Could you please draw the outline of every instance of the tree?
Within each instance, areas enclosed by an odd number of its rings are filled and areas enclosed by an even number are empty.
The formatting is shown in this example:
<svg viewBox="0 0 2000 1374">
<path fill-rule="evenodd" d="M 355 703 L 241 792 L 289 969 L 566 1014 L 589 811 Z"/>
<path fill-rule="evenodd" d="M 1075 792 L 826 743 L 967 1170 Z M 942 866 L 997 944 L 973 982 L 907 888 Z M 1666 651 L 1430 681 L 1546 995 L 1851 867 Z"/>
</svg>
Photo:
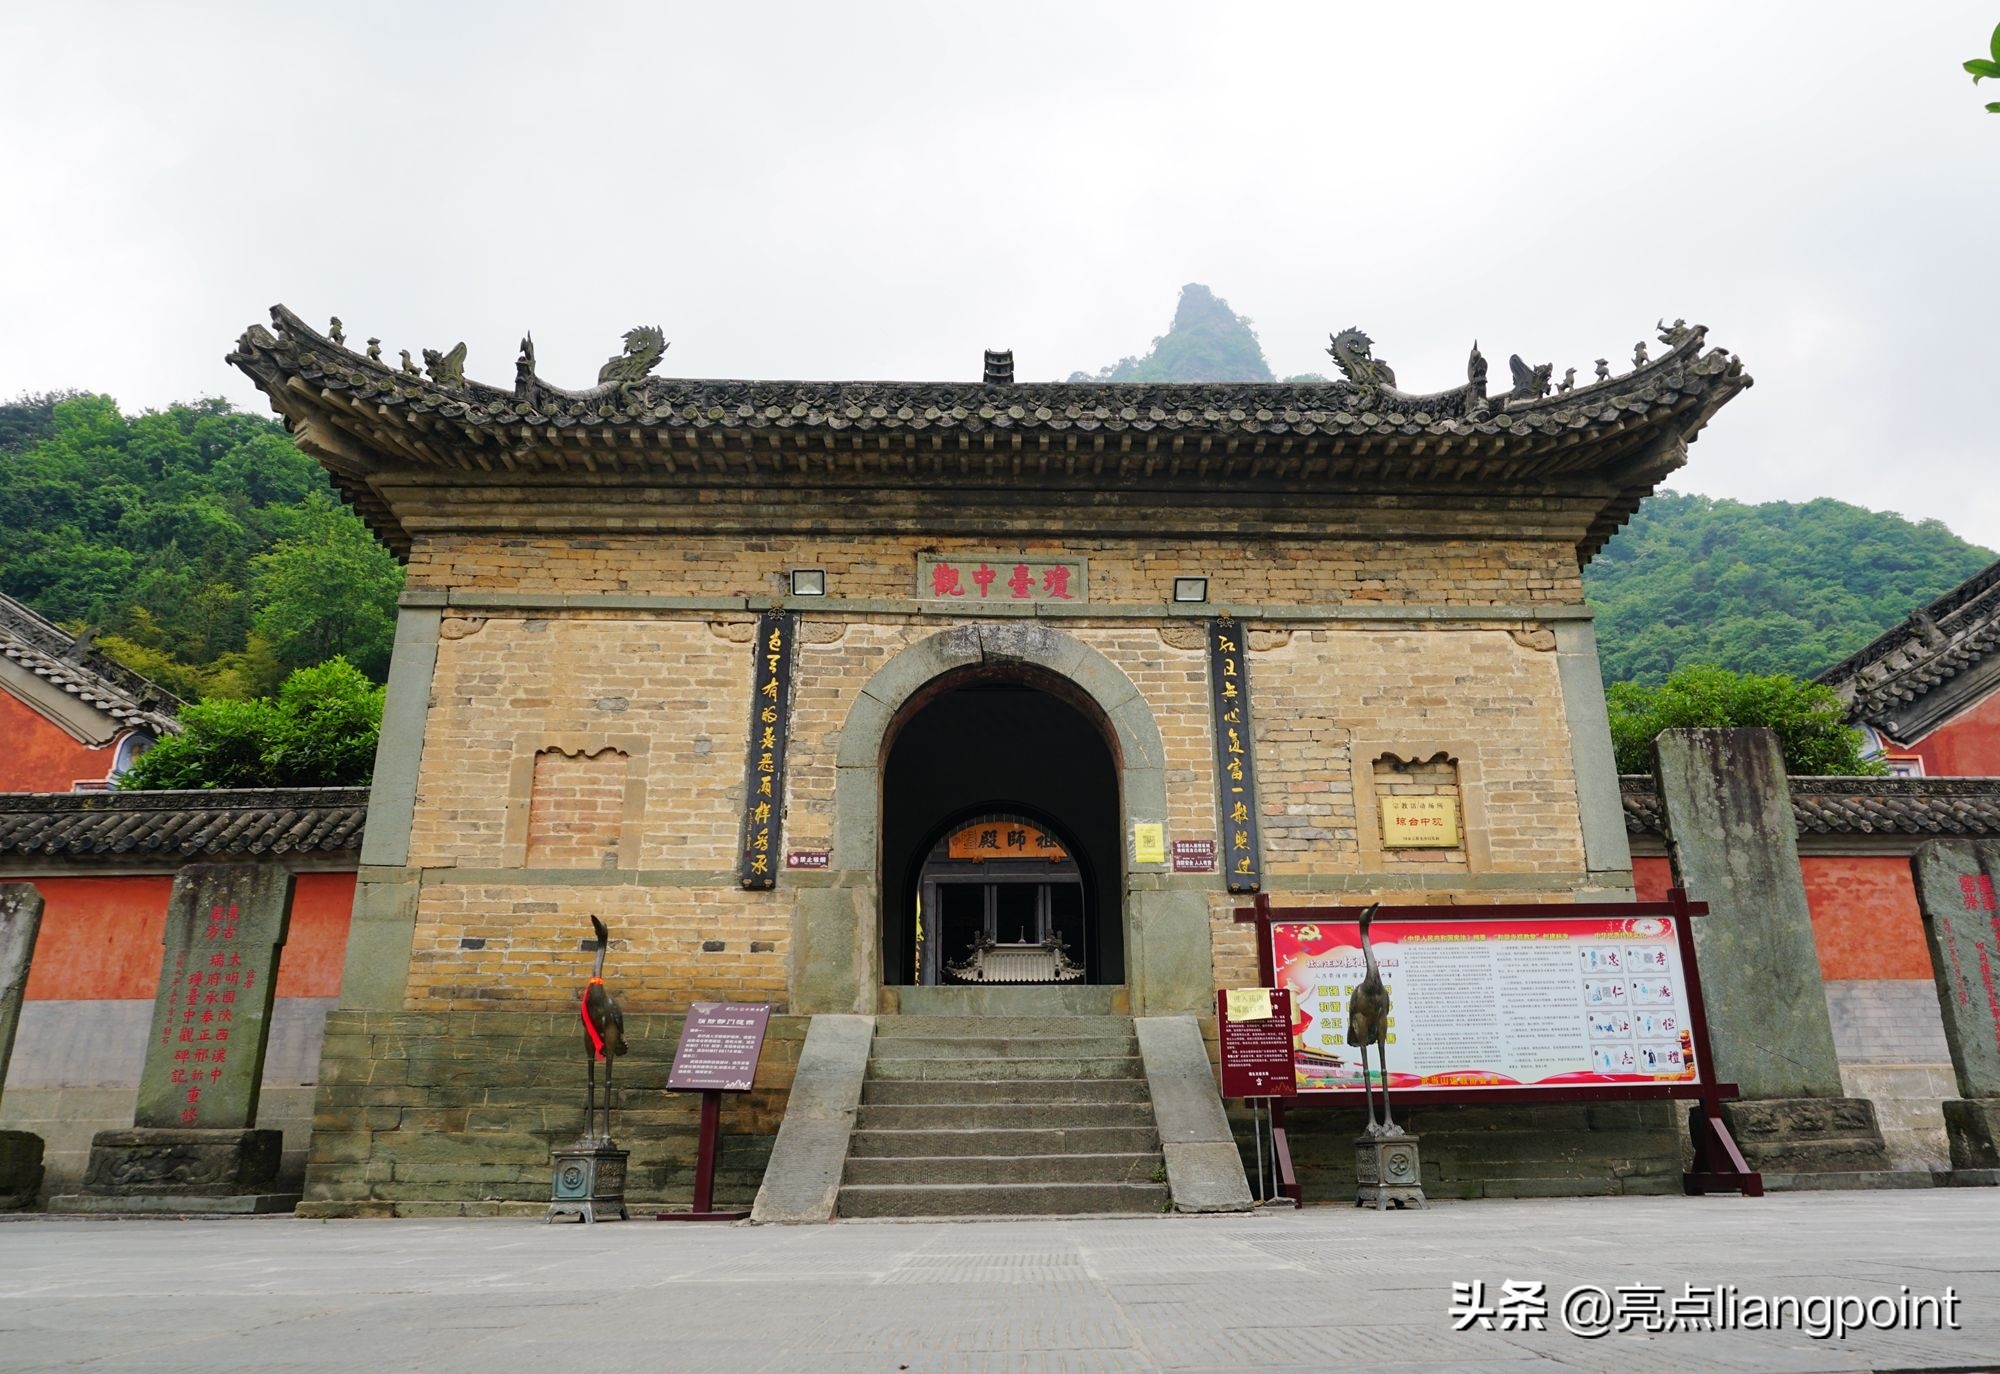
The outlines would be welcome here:
<svg viewBox="0 0 2000 1374">
<path fill-rule="evenodd" d="M 341 652 L 375 680 L 385 679 L 394 639 L 397 596 L 403 579 L 397 563 L 356 518 L 323 495 L 308 501 L 306 527 L 299 536 L 279 542 L 270 552 L 253 557 L 253 595 L 257 608 L 254 624 L 287 667 L 304 667 Z"/>
<path fill-rule="evenodd" d="M 285 670 L 341 654 L 379 678 L 386 670 L 388 638 L 401 573 L 355 515 L 338 502 L 324 473 L 274 421 L 238 412 L 221 400 L 203 400 L 127 417 L 109 396 L 53 392 L 0 405 L 0 588 L 72 631 L 95 628 L 111 656 L 166 683 L 182 697 L 270 695 Z M 289 544 L 293 556 L 261 572 L 257 559 Z"/>
<path fill-rule="evenodd" d="M 1846 723 L 1842 703 L 1832 688 L 1780 674 L 1762 675 L 1739 673 L 1710 665 L 1690 665 L 1677 669 L 1658 687 L 1616 682 L 1606 692 L 1618 770 L 1623 773 L 1651 773 L 1651 741 L 1668 728 L 1765 726 L 1775 730 L 1791 774 L 1863 776 L 1883 772 L 1881 763 L 1861 759 L 1864 734 Z"/>
<path fill-rule="evenodd" d="M 368 783 L 380 725 L 384 692 L 341 657 L 328 662 L 291 672 L 276 696 L 248 700 L 209 699 L 187 707 L 181 712 L 182 733 L 165 738 L 139 759 L 120 781 L 119 787 L 132 790 L 342 786 Z"/>
<path fill-rule="evenodd" d="M 1964 69 L 1971 74 L 1975 85 L 1984 77 L 2000 78 L 2000 26 L 1996 26 L 1989 42 L 1990 59 L 1977 58 L 1966 61 L 1963 65 Z M 1988 112 L 2000 113 L 2000 102 L 1990 102 L 1985 107 Z"/>
</svg>

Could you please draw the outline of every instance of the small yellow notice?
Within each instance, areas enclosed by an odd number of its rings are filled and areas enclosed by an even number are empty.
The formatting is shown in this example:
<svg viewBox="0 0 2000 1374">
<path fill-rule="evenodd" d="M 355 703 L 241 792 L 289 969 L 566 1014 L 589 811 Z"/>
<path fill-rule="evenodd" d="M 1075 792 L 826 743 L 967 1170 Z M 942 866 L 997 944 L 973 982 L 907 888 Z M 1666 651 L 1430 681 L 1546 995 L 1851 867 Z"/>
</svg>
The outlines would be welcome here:
<svg viewBox="0 0 2000 1374">
<path fill-rule="evenodd" d="M 1132 827 L 1133 861 L 1142 864 L 1157 864 L 1166 862 L 1164 824 L 1160 822 L 1135 822 Z"/>
<path fill-rule="evenodd" d="M 1226 1009 L 1228 1021 L 1241 1022 L 1255 1020 L 1268 1020 L 1273 1014 L 1270 988 L 1227 989 Z"/>
<path fill-rule="evenodd" d="M 1390 795 L 1381 797 L 1382 841 L 1385 848 L 1439 847 L 1455 849 L 1460 843 L 1458 798 L 1451 796 L 1422 796 Z"/>
</svg>

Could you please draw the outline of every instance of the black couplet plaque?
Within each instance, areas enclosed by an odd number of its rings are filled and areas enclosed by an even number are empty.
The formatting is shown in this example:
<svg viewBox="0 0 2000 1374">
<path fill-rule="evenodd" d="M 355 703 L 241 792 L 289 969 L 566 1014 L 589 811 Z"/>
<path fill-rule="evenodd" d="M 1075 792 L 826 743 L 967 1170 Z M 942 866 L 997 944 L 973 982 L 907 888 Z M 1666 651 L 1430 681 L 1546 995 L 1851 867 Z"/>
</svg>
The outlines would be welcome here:
<svg viewBox="0 0 2000 1374">
<path fill-rule="evenodd" d="M 739 876 L 745 890 L 772 889 L 775 885 L 781 841 L 785 759 L 797 623 L 795 616 L 774 612 L 759 617 L 753 649 L 753 691 L 745 779 L 744 810 Z"/>
<path fill-rule="evenodd" d="M 1226 616 L 1208 622 L 1212 719 L 1217 765 L 1218 806 L 1223 869 L 1230 893 L 1254 893 L 1261 889 L 1261 872 L 1247 652 L 1247 627 Z"/>
</svg>

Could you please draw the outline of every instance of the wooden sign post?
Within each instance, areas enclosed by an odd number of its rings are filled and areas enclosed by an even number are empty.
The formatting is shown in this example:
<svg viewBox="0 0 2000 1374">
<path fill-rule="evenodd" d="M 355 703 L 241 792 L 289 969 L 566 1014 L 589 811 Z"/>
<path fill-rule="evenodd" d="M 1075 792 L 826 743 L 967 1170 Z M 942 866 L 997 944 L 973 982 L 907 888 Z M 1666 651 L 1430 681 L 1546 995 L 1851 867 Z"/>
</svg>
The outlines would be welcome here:
<svg viewBox="0 0 2000 1374">
<path fill-rule="evenodd" d="M 658 1213 L 658 1221 L 735 1221 L 749 1216 L 748 1210 L 716 1211 L 713 1206 L 713 1190 L 719 1142 L 720 1103 L 723 1092 L 748 1092 L 752 1089 L 771 1008 L 768 1004 L 726 1003 L 697 1003 L 690 1006 L 669 1076 L 668 1091 L 700 1091 L 702 1099 L 692 1211 Z"/>
</svg>

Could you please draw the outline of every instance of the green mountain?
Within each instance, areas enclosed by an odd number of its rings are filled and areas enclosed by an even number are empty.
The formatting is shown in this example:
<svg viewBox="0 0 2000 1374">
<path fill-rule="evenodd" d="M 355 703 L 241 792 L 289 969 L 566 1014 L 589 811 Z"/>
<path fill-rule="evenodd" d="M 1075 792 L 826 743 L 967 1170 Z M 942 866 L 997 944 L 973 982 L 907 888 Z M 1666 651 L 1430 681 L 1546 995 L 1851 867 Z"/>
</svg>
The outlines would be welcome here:
<svg viewBox="0 0 2000 1374">
<path fill-rule="evenodd" d="M 337 497 L 319 465 L 298 450 L 278 422 L 238 412 L 216 399 L 126 417 L 109 396 L 58 392 L 0 404 L 0 589 L 71 629 L 98 629 L 98 647 L 189 700 L 205 697 L 246 698 L 272 693 L 289 670 L 342 655 L 379 682 L 386 673 L 402 569 Z"/>
<path fill-rule="evenodd" d="M 1848 655 L 1922 605 L 1993 562 L 1996 554 L 1959 538 L 1935 518 L 1918 522 L 1829 499 L 1756 505 L 1662 490 L 1647 501 L 1585 571 L 1585 594 L 1598 613 L 1597 630 L 1605 679 L 1655 684 L 1686 663 L 1714 664 L 1742 672 L 1813 675 Z"/>
<path fill-rule="evenodd" d="M 1234 313 L 1227 303 L 1202 284 L 1184 285 L 1169 332 L 1154 339 L 1152 349 L 1142 357 L 1128 357 L 1095 373 L 1072 373 L 1069 382 L 1144 382 L 1167 383 L 1221 382 L 1270 382 L 1274 380 L 1250 321 Z"/>
</svg>

